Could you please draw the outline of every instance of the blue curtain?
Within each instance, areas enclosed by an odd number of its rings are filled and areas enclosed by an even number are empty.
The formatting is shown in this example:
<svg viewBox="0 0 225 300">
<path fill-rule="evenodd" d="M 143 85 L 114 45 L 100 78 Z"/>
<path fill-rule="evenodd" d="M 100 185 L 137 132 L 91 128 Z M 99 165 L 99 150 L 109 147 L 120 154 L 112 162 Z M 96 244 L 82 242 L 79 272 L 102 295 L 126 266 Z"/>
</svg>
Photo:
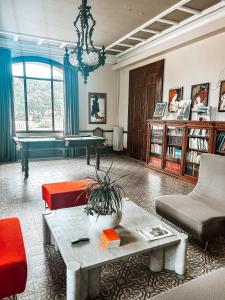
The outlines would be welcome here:
<svg viewBox="0 0 225 300">
<path fill-rule="evenodd" d="M 12 136 L 15 136 L 15 126 L 14 107 L 13 84 L 12 70 L 11 57 L 11 51 L 8 49 L 0 48 L 0 161 L 5 162 L 16 161 L 16 148 L 14 143 L 12 140 Z"/>
<path fill-rule="evenodd" d="M 68 55 L 66 54 L 64 58 L 64 134 L 67 135 L 78 135 L 79 133 L 79 101 L 78 80 L 78 74 L 76 70 L 71 66 L 68 60 Z M 77 156 L 79 152 L 75 149 L 70 149 L 68 152 L 68 156 L 73 157 Z"/>
</svg>

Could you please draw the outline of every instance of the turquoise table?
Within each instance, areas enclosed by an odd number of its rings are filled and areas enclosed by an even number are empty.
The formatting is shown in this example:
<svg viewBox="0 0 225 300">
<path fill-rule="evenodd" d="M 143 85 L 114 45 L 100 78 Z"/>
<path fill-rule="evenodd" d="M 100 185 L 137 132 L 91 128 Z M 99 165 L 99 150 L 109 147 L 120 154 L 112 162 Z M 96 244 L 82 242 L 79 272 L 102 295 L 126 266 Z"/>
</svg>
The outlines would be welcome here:
<svg viewBox="0 0 225 300">
<path fill-rule="evenodd" d="M 90 148 L 95 149 L 96 155 L 96 166 L 98 171 L 100 167 L 100 146 L 105 142 L 105 138 L 94 136 L 71 136 L 67 137 L 12 137 L 17 146 L 17 150 L 21 152 L 21 160 L 22 170 L 24 173 L 25 180 L 29 177 L 29 154 L 33 151 L 37 151 L 49 149 L 56 149 L 81 148 L 86 148 L 86 156 L 87 164 L 90 165 Z"/>
</svg>

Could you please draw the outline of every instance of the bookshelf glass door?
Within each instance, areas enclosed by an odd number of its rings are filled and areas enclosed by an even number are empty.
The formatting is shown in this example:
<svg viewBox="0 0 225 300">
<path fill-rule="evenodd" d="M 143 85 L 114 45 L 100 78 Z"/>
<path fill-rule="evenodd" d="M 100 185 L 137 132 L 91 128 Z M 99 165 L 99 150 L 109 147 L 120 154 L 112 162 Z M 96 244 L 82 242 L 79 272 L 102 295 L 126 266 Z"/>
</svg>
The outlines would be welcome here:
<svg viewBox="0 0 225 300">
<path fill-rule="evenodd" d="M 223 130 L 217 130 L 216 133 L 216 148 L 215 150 L 216 154 L 225 155 L 225 131 Z"/>
<path fill-rule="evenodd" d="M 152 125 L 151 128 L 151 134 L 150 147 L 149 164 L 157 168 L 161 168 L 162 164 L 163 143 L 163 135 L 164 127 L 162 126 Z"/>
<path fill-rule="evenodd" d="M 167 171 L 179 174 L 181 171 L 181 164 L 183 149 L 183 144 L 184 128 L 180 127 L 167 127 L 167 135 L 166 152 L 165 167 L 163 168 Z"/>
<path fill-rule="evenodd" d="M 203 153 L 208 153 L 209 147 L 209 130 L 200 128 L 189 128 L 188 130 L 186 159 L 186 163 L 185 174 L 186 174 L 193 177 L 198 177 L 199 168 L 200 160 L 200 155 Z"/>
</svg>

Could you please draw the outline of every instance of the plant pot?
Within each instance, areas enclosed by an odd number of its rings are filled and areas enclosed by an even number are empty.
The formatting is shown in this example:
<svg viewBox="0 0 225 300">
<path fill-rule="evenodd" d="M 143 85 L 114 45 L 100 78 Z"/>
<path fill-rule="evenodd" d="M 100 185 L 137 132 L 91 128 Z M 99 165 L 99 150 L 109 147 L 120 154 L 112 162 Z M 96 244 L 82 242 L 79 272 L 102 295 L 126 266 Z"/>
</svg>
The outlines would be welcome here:
<svg viewBox="0 0 225 300">
<path fill-rule="evenodd" d="M 117 227 L 120 223 L 122 218 L 122 213 L 120 210 L 118 213 L 114 213 L 110 215 L 100 215 L 98 216 L 97 214 L 91 215 L 89 215 L 89 220 L 92 227 L 94 227 L 94 229 L 100 232 L 101 232 L 104 230 L 109 228 L 113 228 Z"/>
</svg>

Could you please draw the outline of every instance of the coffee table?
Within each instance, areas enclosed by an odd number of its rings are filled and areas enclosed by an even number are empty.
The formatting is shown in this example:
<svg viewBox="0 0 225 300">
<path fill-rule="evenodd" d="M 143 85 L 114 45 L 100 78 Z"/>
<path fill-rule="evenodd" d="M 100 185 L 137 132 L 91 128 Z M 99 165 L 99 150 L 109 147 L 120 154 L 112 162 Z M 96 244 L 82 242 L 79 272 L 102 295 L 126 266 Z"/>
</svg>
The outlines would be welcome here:
<svg viewBox="0 0 225 300">
<path fill-rule="evenodd" d="M 97 235 L 90 227 L 88 218 L 83 212 L 84 206 L 69 208 L 53 211 L 46 210 L 43 214 L 43 243 L 46 245 L 51 243 L 51 236 L 53 237 L 66 265 L 67 271 L 67 300 L 82 300 L 88 298 L 95 298 L 100 292 L 100 267 L 105 264 L 134 255 L 149 253 L 149 269 L 157 273 L 163 269 L 173 270 L 179 274 L 184 274 L 186 267 L 187 235 L 180 233 L 166 224 L 131 201 L 123 200 L 123 216 L 120 226 L 116 229 L 121 238 L 121 246 L 113 249 L 107 249 L 103 247 Z M 172 236 L 148 242 L 143 239 L 135 230 L 149 225 L 157 225 L 161 224 L 175 234 Z M 90 236 L 90 241 L 77 244 L 72 246 L 70 242 L 76 239 Z"/>
</svg>

